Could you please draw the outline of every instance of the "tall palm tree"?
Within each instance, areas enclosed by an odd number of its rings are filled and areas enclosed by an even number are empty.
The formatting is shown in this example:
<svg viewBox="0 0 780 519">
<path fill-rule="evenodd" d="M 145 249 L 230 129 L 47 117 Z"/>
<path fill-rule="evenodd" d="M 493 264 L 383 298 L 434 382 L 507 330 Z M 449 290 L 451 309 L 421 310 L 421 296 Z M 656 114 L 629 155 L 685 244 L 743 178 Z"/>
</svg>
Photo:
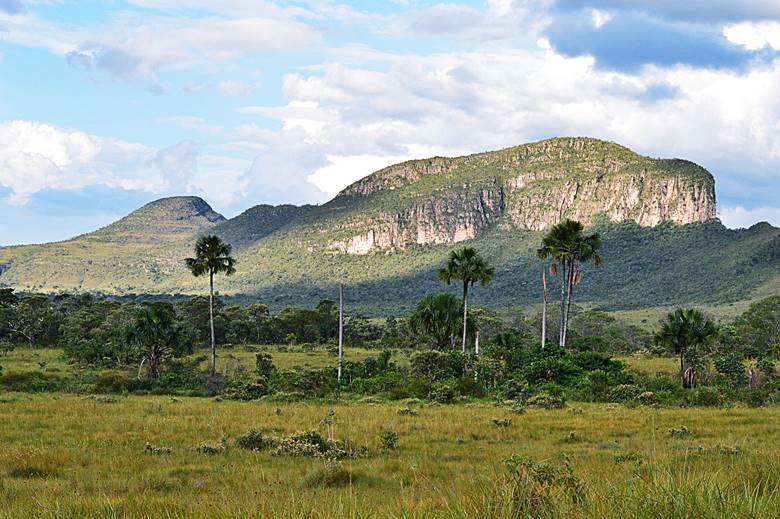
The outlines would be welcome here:
<svg viewBox="0 0 780 519">
<path fill-rule="evenodd" d="M 214 326 L 213 304 L 214 288 L 214 275 L 222 273 L 228 276 L 234 274 L 236 261 L 231 255 L 232 249 L 231 245 L 224 243 L 220 237 L 213 235 L 207 235 L 199 238 L 195 246 L 195 257 L 185 259 L 188 269 L 196 278 L 208 274 L 210 286 L 209 305 L 211 341 L 211 376 L 216 375 L 216 348 Z"/>
<path fill-rule="evenodd" d="M 440 279 L 448 285 L 453 280 L 461 280 L 463 285 L 463 318 L 462 353 L 466 350 L 468 297 L 469 288 L 478 282 L 484 286 L 492 281 L 495 272 L 475 249 L 471 247 L 464 247 L 450 253 L 446 266 L 440 269 L 439 274 Z"/>
<path fill-rule="evenodd" d="M 584 235 L 584 226 L 579 222 L 568 219 L 552 227 L 543 238 L 541 247 L 537 250 L 537 254 L 540 259 L 553 259 L 550 271 L 553 275 L 561 274 L 561 312 L 559 338 L 559 344 L 565 348 L 568 322 L 573 297 L 574 287 L 580 283 L 582 275 L 581 271 L 577 270 L 577 263 L 586 263 L 592 261 L 598 266 L 604 261 L 598 253 L 601 243 L 600 236 L 596 233 L 588 235 Z"/>
<path fill-rule="evenodd" d="M 717 325 L 701 312 L 695 309 L 678 309 L 668 314 L 662 322 L 661 329 L 654 335 L 654 343 L 669 349 L 679 355 L 680 369 L 679 373 L 681 384 L 685 387 L 685 360 L 690 348 L 705 345 L 716 338 L 718 331 Z"/>
</svg>

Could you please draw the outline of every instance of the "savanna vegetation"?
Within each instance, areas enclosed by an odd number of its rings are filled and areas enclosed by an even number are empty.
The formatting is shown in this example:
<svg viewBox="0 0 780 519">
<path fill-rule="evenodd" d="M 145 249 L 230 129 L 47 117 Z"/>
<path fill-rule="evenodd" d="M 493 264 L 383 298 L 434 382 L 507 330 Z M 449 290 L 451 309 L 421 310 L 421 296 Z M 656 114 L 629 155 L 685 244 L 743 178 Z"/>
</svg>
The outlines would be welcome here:
<svg viewBox="0 0 780 519">
<path fill-rule="evenodd" d="M 611 268 L 599 235 L 569 220 L 548 231 L 538 247 L 537 282 L 529 288 L 540 303 L 523 312 L 500 312 L 478 305 L 480 291 L 503 275 L 473 247 L 453 251 L 438 271 L 441 290 L 424 296 L 410 312 L 376 318 L 352 310 L 348 294 L 343 323 L 343 362 L 338 362 L 339 304 L 326 298 L 312 307 L 286 307 L 273 311 L 263 300 L 230 305 L 218 293 L 219 274 L 232 275 L 235 263 L 230 246 L 214 235 L 201 238 L 186 266 L 203 283 L 203 295 L 175 300 L 118 300 L 86 294 L 20 294 L 0 288 L 0 413 L 3 419 L 0 484 L 0 513 L 9 516 L 205 516 L 636 517 L 774 517 L 779 509 L 778 453 L 770 445 L 780 389 L 776 363 L 780 350 L 780 295 L 757 301 L 736 318 L 718 319 L 694 308 L 674 309 L 660 323 L 636 326 L 607 313 L 578 305 L 579 288 L 594 271 Z M 449 283 L 458 283 L 461 297 L 445 290 Z"/>
</svg>

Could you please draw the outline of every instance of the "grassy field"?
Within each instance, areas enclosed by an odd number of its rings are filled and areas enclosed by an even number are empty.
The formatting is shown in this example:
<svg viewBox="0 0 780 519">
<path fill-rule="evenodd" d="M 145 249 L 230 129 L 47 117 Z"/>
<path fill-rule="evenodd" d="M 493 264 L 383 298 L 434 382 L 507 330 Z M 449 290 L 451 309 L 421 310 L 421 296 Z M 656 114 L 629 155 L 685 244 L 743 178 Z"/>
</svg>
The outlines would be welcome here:
<svg viewBox="0 0 780 519">
<path fill-rule="evenodd" d="M 0 395 L 0 517 L 35 517 L 525 517 L 777 517 L 780 507 L 780 457 L 776 442 L 780 428 L 780 409 L 660 409 L 586 405 L 555 411 L 531 410 L 520 416 L 490 404 L 418 407 L 418 416 L 401 416 L 397 411 L 402 404 L 380 403 L 287 404 L 271 402 L 220 402 L 212 399 L 156 397 L 94 398 L 73 396 L 12 394 Z M 281 456 L 235 448 L 234 438 L 255 427 L 287 434 L 303 430 L 325 431 L 323 420 L 330 409 L 335 411 L 334 435 L 370 447 L 367 457 L 341 462 L 342 486 L 318 485 L 311 475 L 323 470 L 323 460 Z M 569 460 L 579 490 L 573 494 L 545 479 L 543 466 L 528 481 L 524 476 L 512 481 L 502 461 L 515 453 L 562 469 Z M 386 452 L 379 449 L 377 435 L 389 429 L 399 434 L 397 449 Z M 217 444 L 224 438 L 228 449 L 208 456 L 193 449 L 202 443 Z M 172 448 L 171 454 L 145 453 L 145 444 Z M 667 430 L 684 426 L 692 433 L 673 437 Z M 493 419 L 511 419 L 510 426 L 495 426 Z"/>
</svg>

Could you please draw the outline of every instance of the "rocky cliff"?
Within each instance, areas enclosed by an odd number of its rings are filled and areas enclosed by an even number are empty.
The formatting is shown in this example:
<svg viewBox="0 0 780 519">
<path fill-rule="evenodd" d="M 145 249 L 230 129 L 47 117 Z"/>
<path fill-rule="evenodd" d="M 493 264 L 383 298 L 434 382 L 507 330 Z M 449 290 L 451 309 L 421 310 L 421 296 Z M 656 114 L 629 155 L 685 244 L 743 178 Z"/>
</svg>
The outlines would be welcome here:
<svg viewBox="0 0 780 519">
<path fill-rule="evenodd" d="M 616 144 L 585 138 L 559 138 L 488 153 L 456 158 L 437 158 L 402 163 L 379 171 L 346 188 L 332 203 L 375 208 L 358 218 L 349 218 L 338 227 L 344 237 L 330 242 L 331 249 L 352 254 L 364 254 L 376 249 L 405 247 L 410 244 L 447 244 L 474 238 L 490 227 L 496 225 L 525 230 L 543 230 L 567 217 L 590 223 L 599 217 L 615 222 L 630 220 L 648 228 L 665 221 L 681 224 L 708 221 L 716 216 L 714 181 L 710 173 L 696 164 L 682 160 L 663 160 L 644 157 Z"/>
</svg>

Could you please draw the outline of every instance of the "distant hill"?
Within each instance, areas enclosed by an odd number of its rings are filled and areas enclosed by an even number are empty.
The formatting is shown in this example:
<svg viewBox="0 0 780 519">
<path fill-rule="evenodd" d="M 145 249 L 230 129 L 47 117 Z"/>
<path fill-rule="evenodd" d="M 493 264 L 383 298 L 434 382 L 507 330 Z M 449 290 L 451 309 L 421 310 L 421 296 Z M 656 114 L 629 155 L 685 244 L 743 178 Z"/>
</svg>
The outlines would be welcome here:
<svg viewBox="0 0 780 519">
<path fill-rule="evenodd" d="M 534 254 L 544 229 L 566 217 L 577 218 L 603 233 L 605 266 L 586 269 L 579 299 L 605 308 L 626 309 L 681 304 L 726 304 L 762 295 L 780 283 L 780 230 L 764 223 L 745 230 L 728 230 L 715 217 L 715 185 L 709 171 L 686 160 L 649 159 L 616 144 L 587 138 L 559 138 L 458 158 L 436 158 L 405 162 L 368 175 L 322 206 L 256 206 L 226 221 L 198 197 L 178 197 L 151 203 L 104 229 L 60 243 L 0 248 L 1 283 L 21 289 L 40 291 L 81 290 L 121 293 L 195 293 L 204 290 L 203 282 L 188 275 L 182 264 L 199 233 L 217 233 L 233 245 L 239 262 L 236 276 L 219 280 L 218 287 L 224 293 L 264 299 L 275 307 L 291 304 L 310 304 L 332 295 L 339 280 L 346 282 L 351 305 L 373 313 L 388 313 L 410 308 L 423 293 L 443 289 L 435 274 L 449 251 L 465 242 L 480 249 L 498 269 L 495 283 L 475 291 L 475 303 L 494 307 L 521 306 L 538 301 L 541 266 Z"/>
</svg>

